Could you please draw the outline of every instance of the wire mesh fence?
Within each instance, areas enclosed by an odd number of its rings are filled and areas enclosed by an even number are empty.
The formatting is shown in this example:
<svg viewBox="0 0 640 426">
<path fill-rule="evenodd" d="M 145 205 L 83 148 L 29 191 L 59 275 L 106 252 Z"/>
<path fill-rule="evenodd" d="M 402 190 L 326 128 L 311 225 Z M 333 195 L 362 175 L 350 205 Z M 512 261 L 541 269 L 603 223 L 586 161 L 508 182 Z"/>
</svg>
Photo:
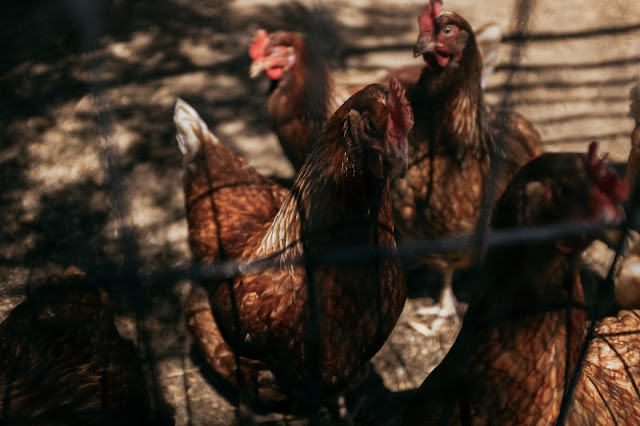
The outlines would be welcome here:
<svg viewBox="0 0 640 426">
<path fill-rule="evenodd" d="M 7 102 L 0 109 L 4 141 L 0 153 L 3 186 L 1 270 L 4 317 L 22 298 L 33 278 L 58 273 L 73 263 L 106 283 L 115 307 L 119 333 L 135 341 L 155 406 L 166 406 L 177 424 L 230 424 L 243 397 L 218 379 L 194 346 L 184 324 L 181 306 L 189 287 L 187 281 L 221 280 L 271 268 L 270 260 L 255 262 L 228 261 L 192 266 L 187 244 L 180 157 L 173 138 L 172 108 L 177 95 L 186 98 L 199 111 L 221 139 L 263 173 L 287 183 L 293 172 L 279 152 L 264 111 L 267 91 L 265 82 L 248 81 L 249 58 L 245 52 L 255 29 L 262 27 L 317 33 L 326 27 L 311 24 L 320 12 L 337 20 L 329 27 L 343 30 L 322 35 L 324 52 L 332 57 L 338 78 L 348 83 L 366 83 L 378 79 L 384 70 L 410 62 L 420 2 L 353 4 L 326 1 L 309 4 L 233 2 L 105 2 L 69 2 L 51 5 L 36 1 L 20 6 L 2 6 L 7 57 L 0 81 Z M 560 8 L 546 1 L 503 1 L 490 6 L 453 0 L 443 7 L 458 11 L 476 25 L 496 20 L 504 31 L 501 58 L 485 94 L 491 104 L 521 112 L 542 132 L 545 151 L 585 151 L 590 140 L 599 140 L 614 161 L 624 165 L 634 122 L 627 117 L 628 89 L 637 81 L 640 45 L 639 7 L 632 1 L 615 1 L 605 12 L 600 4 L 567 3 Z M 364 382 L 376 407 L 355 408 L 356 418 L 375 423 L 391 420 L 395 402 L 399 408 L 444 356 L 457 335 L 458 322 L 437 335 L 429 335 L 431 323 L 416 313 L 437 295 L 418 289 L 410 298 L 392 336 L 374 362 L 376 380 Z M 397 253 L 404 260 L 417 253 L 457 250 L 478 244 L 504 245 L 525 240 L 537 241 L 594 231 L 601 226 L 571 223 L 537 229 L 497 232 L 475 238 L 451 238 L 399 243 Z M 315 265 L 343 264 L 387 257 L 388 249 L 348 247 L 304 260 Z M 600 261 L 602 286 L 611 285 L 616 261 L 623 252 L 622 244 Z M 576 369 L 563 398 L 569 402 L 581 368 Z M 594 321 L 586 331 L 586 342 L 597 337 Z M 564 409 L 557 423 L 566 422 Z M 583 364 L 586 348 L 577 362 Z"/>
</svg>

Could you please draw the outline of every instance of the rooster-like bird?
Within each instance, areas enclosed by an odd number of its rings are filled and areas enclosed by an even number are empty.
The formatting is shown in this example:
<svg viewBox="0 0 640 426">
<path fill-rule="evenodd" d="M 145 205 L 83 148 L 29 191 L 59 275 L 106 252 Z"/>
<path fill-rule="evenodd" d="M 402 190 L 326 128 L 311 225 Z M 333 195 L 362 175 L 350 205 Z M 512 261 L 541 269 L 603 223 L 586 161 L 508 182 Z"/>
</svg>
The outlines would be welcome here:
<svg viewBox="0 0 640 426">
<path fill-rule="evenodd" d="M 179 99 L 174 116 L 178 140 L 185 163 L 185 197 L 191 245 L 195 260 L 201 262 L 229 259 L 248 262 L 267 259 L 270 267 L 263 271 L 250 271 L 229 280 L 202 282 L 205 290 L 196 289 L 185 306 L 188 323 L 207 359 L 217 372 L 258 401 L 270 405 L 286 396 L 303 402 L 312 398 L 311 388 L 327 396 L 346 390 L 359 379 L 370 359 L 386 340 L 402 310 L 406 292 L 401 266 L 395 254 L 394 228 L 388 186 L 389 176 L 403 175 L 406 169 L 407 135 L 413 124 L 411 109 L 398 82 L 392 79 L 389 89 L 382 85 L 369 85 L 348 99 L 332 116 L 298 174 L 289 193 L 260 176 L 219 142 L 192 108 Z M 320 257 L 352 247 L 381 248 L 389 251 L 390 256 L 336 264 L 319 262 Z"/>
<path fill-rule="evenodd" d="M 540 136 L 529 123 L 513 112 L 490 111 L 485 104 L 481 85 L 483 64 L 474 31 L 464 18 L 454 12 L 441 12 L 441 0 L 431 0 L 419 16 L 419 37 L 414 49 L 415 56 L 423 56 L 425 64 L 423 71 L 410 98 L 416 123 L 410 135 L 409 166 L 406 180 L 395 180 L 392 185 L 392 195 L 396 225 L 400 237 L 405 240 L 435 238 L 449 236 L 470 235 L 476 230 L 480 218 L 488 216 L 488 211 L 503 190 L 510 178 L 522 165 L 539 154 Z M 440 305 L 436 311 L 445 317 L 456 313 L 452 284 L 454 270 L 467 268 L 474 262 L 470 250 L 442 253 L 427 253 L 418 255 L 418 260 L 443 275 L 443 286 Z"/>
<path fill-rule="evenodd" d="M 513 244 L 489 247 L 483 267 L 478 292 L 470 305 L 458 338 L 444 360 L 423 383 L 406 417 L 408 424 L 556 424 L 565 403 L 566 424 L 636 424 L 640 418 L 640 398 L 636 384 L 640 378 L 640 317 L 637 312 L 624 311 L 599 323 L 593 340 L 584 342 L 588 323 L 579 271 L 581 253 L 595 236 L 584 232 L 580 234 L 533 241 L 525 238 Z M 596 155 L 596 144 L 592 143 L 588 155 L 567 153 L 544 154 L 523 167 L 515 176 L 496 205 L 491 226 L 497 232 L 531 227 L 533 237 L 535 227 L 577 223 L 590 224 L 619 222 L 625 216 L 622 203 L 628 194 L 628 185 Z M 578 381 L 571 398 L 564 399 L 584 345 L 588 345 L 585 359 L 578 372 Z"/>
</svg>

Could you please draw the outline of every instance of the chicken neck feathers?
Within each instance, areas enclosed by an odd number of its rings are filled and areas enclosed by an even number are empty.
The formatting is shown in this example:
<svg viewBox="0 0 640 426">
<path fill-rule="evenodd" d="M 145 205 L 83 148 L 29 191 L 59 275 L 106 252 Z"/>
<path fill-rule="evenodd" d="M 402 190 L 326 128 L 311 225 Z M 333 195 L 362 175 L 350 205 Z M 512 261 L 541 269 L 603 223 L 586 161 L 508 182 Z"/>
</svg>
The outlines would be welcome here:
<svg viewBox="0 0 640 426">
<path fill-rule="evenodd" d="M 336 84 L 326 61 L 319 55 L 313 51 L 300 39 L 295 36 L 284 33 L 277 33 L 272 37 L 271 44 L 285 42 L 295 48 L 296 58 L 291 68 L 286 71 L 281 79 L 272 81 L 271 91 L 267 104 L 267 114 L 278 136 L 286 156 L 290 159 L 296 170 L 300 169 L 313 144 L 318 138 L 324 126 L 335 110 L 348 98 L 348 94 Z M 285 40 L 279 40 L 286 35 Z"/>
</svg>

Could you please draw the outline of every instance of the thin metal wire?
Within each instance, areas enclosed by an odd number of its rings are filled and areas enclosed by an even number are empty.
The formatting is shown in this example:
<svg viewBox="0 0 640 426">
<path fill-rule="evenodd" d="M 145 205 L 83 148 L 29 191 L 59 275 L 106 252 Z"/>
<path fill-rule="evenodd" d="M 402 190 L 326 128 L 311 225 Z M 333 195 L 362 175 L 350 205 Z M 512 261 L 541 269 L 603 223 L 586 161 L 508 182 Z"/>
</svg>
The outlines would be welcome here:
<svg viewBox="0 0 640 426">
<path fill-rule="evenodd" d="M 394 249 L 387 247 L 353 246 L 313 255 L 303 260 L 284 263 L 280 260 L 276 261 L 277 254 L 254 261 L 229 260 L 212 262 L 208 264 L 193 264 L 151 271 L 143 274 L 143 283 L 147 286 L 153 286 L 167 284 L 171 285 L 180 279 L 207 280 L 213 282 L 233 278 L 239 275 L 264 272 L 274 268 L 297 266 L 304 266 L 305 261 L 310 261 L 317 265 L 342 265 L 376 259 L 388 258 L 394 255 Z M 486 237 L 487 247 L 506 246 L 524 241 L 539 242 L 580 235 L 597 233 L 607 229 L 618 229 L 618 224 L 567 222 L 553 225 L 494 231 Z M 471 244 L 473 236 L 448 237 L 401 242 L 397 244 L 397 255 L 402 258 L 413 257 L 421 254 L 457 251 L 473 248 Z"/>
</svg>

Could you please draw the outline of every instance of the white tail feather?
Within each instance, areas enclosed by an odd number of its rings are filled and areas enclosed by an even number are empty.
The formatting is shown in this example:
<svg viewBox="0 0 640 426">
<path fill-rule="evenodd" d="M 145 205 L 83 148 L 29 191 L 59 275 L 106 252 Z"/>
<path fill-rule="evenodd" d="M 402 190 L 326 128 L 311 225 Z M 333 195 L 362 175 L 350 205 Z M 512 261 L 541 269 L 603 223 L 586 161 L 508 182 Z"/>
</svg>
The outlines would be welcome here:
<svg viewBox="0 0 640 426">
<path fill-rule="evenodd" d="M 484 70 L 483 68 L 482 83 L 482 87 L 485 88 L 489 77 L 492 73 L 499 59 L 498 48 L 502 40 L 502 33 L 499 26 L 493 22 L 482 26 L 476 30 L 476 41 L 479 47 L 483 60 Z"/>
<path fill-rule="evenodd" d="M 214 143 L 219 143 L 218 138 L 213 134 L 194 108 L 182 99 L 177 98 L 175 106 L 173 119 L 176 126 L 176 139 L 180 150 L 183 155 L 183 165 L 187 165 L 192 162 L 201 147 L 202 142 L 204 138 L 208 138 Z"/>
<path fill-rule="evenodd" d="M 502 36 L 500 28 L 497 24 L 493 23 L 489 23 L 482 26 L 476 30 L 476 38 L 478 43 L 489 43 L 493 44 L 496 43 L 500 43 Z"/>
</svg>

